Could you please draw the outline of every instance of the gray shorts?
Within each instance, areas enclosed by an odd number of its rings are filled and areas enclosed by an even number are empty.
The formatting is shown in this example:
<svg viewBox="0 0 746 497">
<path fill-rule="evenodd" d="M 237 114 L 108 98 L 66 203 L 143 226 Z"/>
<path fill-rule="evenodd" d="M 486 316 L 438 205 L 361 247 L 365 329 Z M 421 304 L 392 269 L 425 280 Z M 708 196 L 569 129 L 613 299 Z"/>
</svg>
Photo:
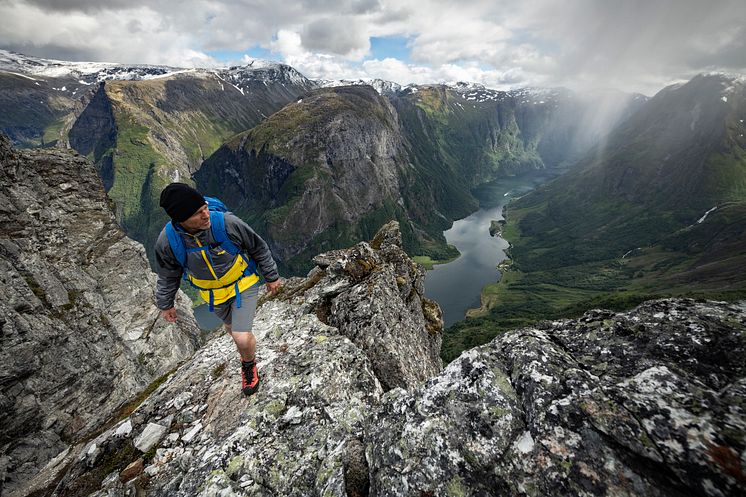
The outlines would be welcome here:
<svg viewBox="0 0 746 497">
<path fill-rule="evenodd" d="M 260 284 L 258 283 L 241 292 L 241 304 L 240 308 L 237 307 L 236 298 L 231 299 L 223 303 L 214 306 L 214 314 L 226 324 L 231 326 L 232 331 L 243 332 L 251 331 L 257 305 L 258 295 Z"/>
</svg>

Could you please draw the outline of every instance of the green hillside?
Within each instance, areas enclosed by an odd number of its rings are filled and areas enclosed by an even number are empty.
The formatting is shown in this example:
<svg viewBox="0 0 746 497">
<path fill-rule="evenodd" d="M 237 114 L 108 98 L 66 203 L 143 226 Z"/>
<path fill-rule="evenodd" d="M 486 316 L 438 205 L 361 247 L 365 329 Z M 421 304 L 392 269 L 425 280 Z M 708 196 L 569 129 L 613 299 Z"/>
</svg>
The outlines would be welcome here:
<svg viewBox="0 0 746 497">
<path fill-rule="evenodd" d="M 381 225 L 391 219 L 400 220 L 405 244 L 410 250 L 421 251 L 428 244 L 434 248 L 430 253 L 435 255 L 445 245 L 442 233 L 445 222 L 432 223 L 433 213 L 437 208 L 428 197 L 429 191 L 416 175 L 411 174 L 405 147 L 393 109 L 386 99 L 367 86 L 353 86 L 318 90 L 287 106 L 247 132 L 235 136 L 205 162 L 195 176 L 198 187 L 209 194 L 220 195 L 231 207 L 269 240 L 284 269 L 292 273 L 303 273 L 311 267 L 311 258 L 319 252 L 352 244 L 372 237 Z M 407 211 L 408 202 L 421 204 L 428 214 L 425 223 L 417 225 L 418 216 Z M 425 195 L 419 203 L 413 196 L 418 189 Z"/>
<path fill-rule="evenodd" d="M 110 81 L 101 85 L 70 129 L 69 138 L 71 146 L 96 164 L 109 196 L 115 202 L 117 219 L 129 236 L 145 244 L 148 253 L 167 218 L 158 204 L 159 194 L 164 186 L 175 180 L 190 182 L 192 173 L 199 168 L 203 160 L 219 148 L 223 141 L 237 132 L 257 124 L 266 114 L 270 114 L 307 89 L 302 86 L 257 83 L 250 80 L 243 84 L 251 89 L 246 95 L 211 73 L 197 73 L 137 81 Z"/>
<path fill-rule="evenodd" d="M 482 311 L 449 331 L 443 354 L 449 358 L 462 349 L 486 341 L 501 330 L 535 321 L 576 314 L 592 307 L 627 308 L 656 295 L 682 295 L 712 298 L 734 298 L 746 296 L 746 274 L 743 270 L 746 244 L 746 161 L 743 120 L 746 116 L 744 84 L 721 76 L 698 77 L 683 86 L 664 89 L 643 108 L 615 130 L 604 147 L 593 150 L 577 168 L 510 205 L 504 237 L 511 242 L 512 267 L 499 282 L 484 289 Z"/>
</svg>

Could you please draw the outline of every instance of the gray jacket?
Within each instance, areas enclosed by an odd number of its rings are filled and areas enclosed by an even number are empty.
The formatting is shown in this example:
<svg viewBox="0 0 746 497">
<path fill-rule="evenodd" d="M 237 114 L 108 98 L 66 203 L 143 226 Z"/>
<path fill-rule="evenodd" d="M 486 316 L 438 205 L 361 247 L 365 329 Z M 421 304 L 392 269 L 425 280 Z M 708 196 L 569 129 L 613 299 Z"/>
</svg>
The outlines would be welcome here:
<svg viewBox="0 0 746 497">
<path fill-rule="evenodd" d="M 261 273 L 268 282 L 276 281 L 279 277 L 276 264 L 265 241 L 238 217 L 229 212 L 224 215 L 226 232 L 230 239 L 255 261 Z M 174 300 L 182 279 L 182 268 L 173 254 L 164 227 L 159 235 L 155 246 L 157 282 L 156 293 L 156 304 L 159 309 L 166 310 L 174 307 Z M 235 262 L 237 255 L 231 255 L 217 246 L 208 250 L 213 268 L 218 278 L 227 272 Z M 202 256 L 199 252 L 187 253 L 187 266 L 190 273 L 199 279 L 214 279 Z M 185 234 L 181 235 L 187 248 L 198 247 L 197 241 L 203 246 L 216 243 L 209 228 L 193 235 Z"/>
</svg>

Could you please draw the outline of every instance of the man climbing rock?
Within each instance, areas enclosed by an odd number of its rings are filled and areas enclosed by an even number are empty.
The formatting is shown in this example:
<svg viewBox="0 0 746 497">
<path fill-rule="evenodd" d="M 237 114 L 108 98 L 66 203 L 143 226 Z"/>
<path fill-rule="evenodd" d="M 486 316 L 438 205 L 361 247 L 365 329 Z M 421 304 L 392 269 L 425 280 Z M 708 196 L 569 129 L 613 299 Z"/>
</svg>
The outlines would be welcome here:
<svg viewBox="0 0 746 497">
<path fill-rule="evenodd" d="M 157 271 L 156 305 L 165 319 L 171 322 L 178 320 L 173 301 L 183 278 L 198 290 L 213 312 L 224 322 L 226 330 L 232 337 L 241 356 L 242 388 L 245 395 L 252 395 L 258 389 L 259 379 L 255 361 L 256 340 L 251 330 L 256 308 L 260 277 L 257 272 L 257 266 L 264 277 L 269 294 L 279 291 L 280 282 L 276 264 L 265 241 L 244 222 L 227 210 L 220 200 L 202 196 L 198 191 L 183 183 L 172 183 L 161 191 L 160 205 L 171 218 L 158 237 L 155 248 Z"/>
</svg>

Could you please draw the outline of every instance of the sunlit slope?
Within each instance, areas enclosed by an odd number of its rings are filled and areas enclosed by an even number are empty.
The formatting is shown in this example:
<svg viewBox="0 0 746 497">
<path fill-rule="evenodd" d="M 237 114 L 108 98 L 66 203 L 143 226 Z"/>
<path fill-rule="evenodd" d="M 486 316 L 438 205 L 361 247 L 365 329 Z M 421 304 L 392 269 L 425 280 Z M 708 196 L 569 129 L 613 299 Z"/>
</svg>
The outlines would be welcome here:
<svg viewBox="0 0 746 497">
<path fill-rule="evenodd" d="M 438 245 L 434 240 L 446 226 L 445 217 L 437 215 L 438 209 L 429 190 L 409 160 L 396 113 L 387 100 L 368 86 L 351 86 L 318 90 L 287 106 L 254 128 L 233 138 L 208 159 L 195 175 L 198 186 L 206 192 L 217 194 L 271 241 L 273 250 L 288 270 L 301 271 L 309 265 L 312 254 L 371 237 L 382 224 L 391 219 L 399 219 L 406 244 L 410 249 Z"/>
<path fill-rule="evenodd" d="M 71 146 L 94 161 L 99 170 L 110 198 L 114 201 L 118 220 L 130 236 L 150 247 L 166 219 L 158 204 L 159 191 L 171 181 L 190 181 L 191 174 L 199 168 L 203 159 L 216 150 L 223 141 L 237 132 L 252 126 L 308 89 L 310 83 L 299 75 L 296 79 L 285 81 L 282 74 L 267 78 L 257 76 L 256 71 L 247 71 L 238 68 L 221 73 L 194 72 L 141 81 L 110 81 L 101 86 L 70 130 L 69 137 Z"/>
</svg>

